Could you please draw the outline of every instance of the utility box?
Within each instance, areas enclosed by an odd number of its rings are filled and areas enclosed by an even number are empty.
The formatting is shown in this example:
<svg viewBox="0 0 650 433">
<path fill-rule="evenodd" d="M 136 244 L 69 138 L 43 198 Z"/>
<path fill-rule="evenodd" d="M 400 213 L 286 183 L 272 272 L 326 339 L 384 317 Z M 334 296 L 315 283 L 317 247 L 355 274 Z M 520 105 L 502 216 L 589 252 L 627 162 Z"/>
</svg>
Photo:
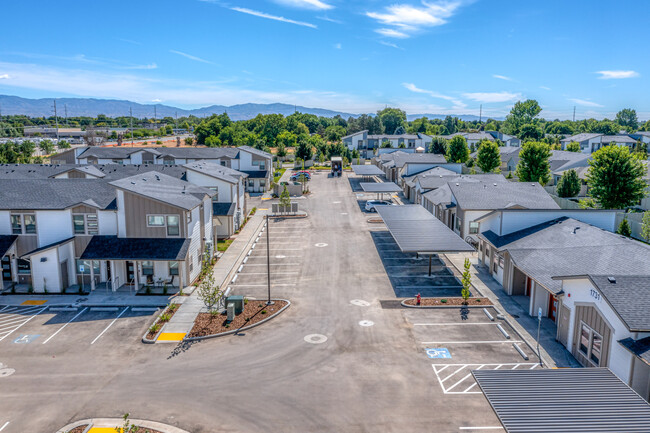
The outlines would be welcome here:
<svg viewBox="0 0 650 433">
<path fill-rule="evenodd" d="M 235 316 L 235 304 L 231 302 L 227 304 L 227 309 L 226 307 L 227 313 L 227 320 L 228 322 L 232 322 L 234 320 Z"/>
<path fill-rule="evenodd" d="M 244 304 L 244 297 L 242 296 L 230 296 L 226 298 L 226 303 L 227 305 L 233 302 L 235 310 L 235 314 L 240 314 L 243 312 Z"/>
</svg>

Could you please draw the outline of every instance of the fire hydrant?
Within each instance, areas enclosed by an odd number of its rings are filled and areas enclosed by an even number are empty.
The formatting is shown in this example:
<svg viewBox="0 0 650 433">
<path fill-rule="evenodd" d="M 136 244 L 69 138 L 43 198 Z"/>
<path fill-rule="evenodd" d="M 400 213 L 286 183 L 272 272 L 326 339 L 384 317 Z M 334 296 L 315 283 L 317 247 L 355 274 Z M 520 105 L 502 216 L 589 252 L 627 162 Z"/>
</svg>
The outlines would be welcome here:
<svg viewBox="0 0 650 433">
<path fill-rule="evenodd" d="M 421 304 L 421 295 L 418 293 L 416 297 L 416 305 L 420 306 Z"/>
</svg>

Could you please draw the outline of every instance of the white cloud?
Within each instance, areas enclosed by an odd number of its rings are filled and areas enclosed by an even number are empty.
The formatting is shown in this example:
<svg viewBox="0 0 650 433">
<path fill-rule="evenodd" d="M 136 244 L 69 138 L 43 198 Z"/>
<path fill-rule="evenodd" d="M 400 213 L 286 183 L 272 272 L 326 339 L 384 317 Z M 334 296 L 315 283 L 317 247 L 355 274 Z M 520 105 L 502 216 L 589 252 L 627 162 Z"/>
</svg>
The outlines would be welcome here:
<svg viewBox="0 0 650 433">
<path fill-rule="evenodd" d="M 341 43 L 337 43 L 334 45 L 334 49 L 335 48 L 339 50 L 343 49 L 342 48 L 342 44 Z"/>
<path fill-rule="evenodd" d="M 394 29 L 384 28 L 379 28 L 381 29 L 377 29 L 374 31 L 384 36 L 403 39 L 405 38 L 409 38 L 411 36 L 406 33 Z"/>
<path fill-rule="evenodd" d="M 403 50 L 403 48 L 393 43 L 385 41 L 380 41 L 379 43 L 381 44 L 389 47 L 398 49 Z M 368 60 L 367 56 L 366 58 L 361 59 L 363 60 Z"/>
<path fill-rule="evenodd" d="M 200 58 L 196 56 L 185 53 L 180 51 L 174 50 L 168 50 L 172 53 L 188 58 L 188 59 L 204 63 L 210 64 L 214 64 L 213 62 Z"/>
<path fill-rule="evenodd" d="M 289 23 L 301 26 L 308 27 L 316 29 L 317 27 L 316 25 L 309 23 L 290 19 L 280 16 L 273 15 L 258 11 L 253 10 L 246 8 L 236 7 L 232 7 L 229 9 L 239 12 L 255 16 L 257 17 L 269 19 L 282 22 Z"/>
<path fill-rule="evenodd" d="M 334 23 L 339 24 L 343 24 L 343 21 L 342 21 L 325 16 L 317 16 L 316 18 L 320 20 Z"/>
<path fill-rule="evenodd" d="M 275 0 L 275 2 L 283 5 L 293 7 L 305 9 L 320 10 L 329 10 L 335 7 L 319 0 Z"/>
<path fill-rule="evenodd" d="M 539 86 L 539 88 L 545 90 L 550 91 L 551 89 L 551 88 L 544 86 Z"/>
<path fill-rule="evenodd" d="M 158 98 L 154 99 L 150 102 L 158 103 L 162 102 L 162 100 Z"/>
<path fill-rule="evenodd" d="M 568 100 L 578 105 L 589 107 L 604 107 L 603 105 L 587 100 L 575 98 L 569 98 Z"/>
<path fill-rule="evenodd" d="M 2 74 L 1 76 L 0 74 L 0 79 L 8 79 L 10 78 L 9 74 Z"/>
<path fill-rule="evenodd" d="M 157 69 L 157 67 L 158 67 L 156 63 L 152 63 L 150 64 L 140 65 L 136 65 L 123 67 L 123 69 L 127 69 L 144 70 L 148 70 Z"/>
<path fill-rule="evenodd" d="M 468 99 L 484 103 L 498 103 L 514 101 L 522 98 L 522 95 L 519 93 L 503 92 L 476 92 L 474 93 L 464 93 L 463 96 Z"/>
<path fill-rule="evenodd" d="M 502 75 L 495 74 L 494 73 L 493 78 L 495 78 L 507 81 L 512 81 L 512 78 Z"/>
<path fill-rule="evenodd" d="M 384 25 L 396 27 L 401 30 L 393 34 L 388 32 L 380 33 L 389 37 L 407 37 L 414 33 L 416 33 L 424 28 L 438 26 L 445 24 L 461 5 L 461 1 L 448 1 L 433 3 L 422 1 L 422 6 L 415 6 L 407 4 L 394 4 L 384 8 L 383 12 L 366 12 L 366 15 Z"/>
<path fill-rule="evenodd" d="M 434 98 L 446 100 L 452 102 L 455 108 L 461 109 L 466 107 L 466 104 L 465 104 L 457 98 L 445 95 L 434 91 L 418 88 L 415 84 L 411 83 L 402 83 L 403 86 L 408 90 L 415 93 L 419 93 L 428 95 Z"/>
<path fill-rule="evenodd" d="M 631 70 L 606 70 L 602 71 L 598 71 L 595 73 L 600 74 L 599 79 L 624 79 L 637 77 L 640 75 L 638 72 Z"/>
</svg>

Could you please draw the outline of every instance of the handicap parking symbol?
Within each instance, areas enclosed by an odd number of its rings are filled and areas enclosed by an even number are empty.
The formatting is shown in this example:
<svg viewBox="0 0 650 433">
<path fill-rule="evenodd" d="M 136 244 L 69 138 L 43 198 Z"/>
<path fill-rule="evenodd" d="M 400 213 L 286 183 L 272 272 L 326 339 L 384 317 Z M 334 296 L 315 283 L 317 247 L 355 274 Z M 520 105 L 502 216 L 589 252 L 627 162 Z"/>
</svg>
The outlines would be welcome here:
<svg viewBox="0 0 650 433">
<path fill-rule="evenodd" d="M 431 359 L 451 359 L 452 357 L 448 349 L 446 348 L 427 348 L 426 351 L 427 356 Z"/>
<path fill-rule="evenodd" d="M 32 335 L 23 335 L 14 340 L 14 343 L 19 344 L 25 344 L 30 343 L 40 336 L 40 334 L 34 334 Z"/>
</svg>

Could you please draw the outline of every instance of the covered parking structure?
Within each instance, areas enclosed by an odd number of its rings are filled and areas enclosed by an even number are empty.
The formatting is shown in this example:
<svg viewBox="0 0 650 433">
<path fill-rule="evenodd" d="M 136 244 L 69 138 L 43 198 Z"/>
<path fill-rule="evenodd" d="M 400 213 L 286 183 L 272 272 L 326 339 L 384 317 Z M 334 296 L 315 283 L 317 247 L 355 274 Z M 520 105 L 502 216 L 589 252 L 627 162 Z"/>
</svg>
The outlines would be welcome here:
<svg viewBox="0 0 650 433">
<path fill-rule="evenodd" d="M 374 176 L 379 176 L 384 175 L 384 172 L 378 167 L 374 165 L 352 165 L 351 167 L 354 172 L 356 176 L 361 176 L 363 182 L 367 182 Z"/>
<path fill-rule="evenodd" d="M 429 277 L 431 274 L 431 262 L 434 254 L 468 252 L 476 251 L 454 232 L 420 205 L 404 205 L 402 206 L 380 206 L 376 208 L 398 246 L 403 253 L 415 253 L 429 256 Z"/>
<path fill-rule="evenodd" d="M 507 432 L 512 433 L 557 433 L 564 432 L 581 433 L 606 432 L 617 433 L 650 432 L 650 405 L 607 368 L 570 368 L 566 369 L 505 370 L 473 370 L 472 374 Z"/>
<path fill-rule="evenodd" d="M 393 182 L 361 182 L 360 185 L 364 192 L 372 193 L 376 193 L 379 200 L 381 194 L 382 199 L 384 194 L 388 194 L 397 193 L 401 192 L 401 188 Z"/>
</svg>

